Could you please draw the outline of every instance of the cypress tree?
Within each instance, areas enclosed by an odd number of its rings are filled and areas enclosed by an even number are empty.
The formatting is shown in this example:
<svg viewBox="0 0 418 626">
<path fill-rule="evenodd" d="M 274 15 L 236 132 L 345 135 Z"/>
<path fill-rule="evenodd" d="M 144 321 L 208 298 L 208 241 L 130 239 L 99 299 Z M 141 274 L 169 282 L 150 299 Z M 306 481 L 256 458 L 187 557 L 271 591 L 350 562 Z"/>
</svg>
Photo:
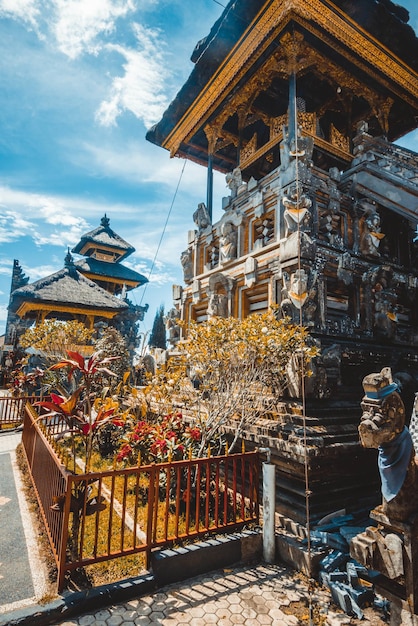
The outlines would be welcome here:
<svg viewBox="0 0 418 626">
<path fill-rule="evenodd" d="M 164 307 L 162 304 L 157 310 L 154 320 L 152 329 L 151 334 L 149 340 L 149 346 L 156 348 L 166 349 L 166 331 L 164 319 Z"/>
</svg>

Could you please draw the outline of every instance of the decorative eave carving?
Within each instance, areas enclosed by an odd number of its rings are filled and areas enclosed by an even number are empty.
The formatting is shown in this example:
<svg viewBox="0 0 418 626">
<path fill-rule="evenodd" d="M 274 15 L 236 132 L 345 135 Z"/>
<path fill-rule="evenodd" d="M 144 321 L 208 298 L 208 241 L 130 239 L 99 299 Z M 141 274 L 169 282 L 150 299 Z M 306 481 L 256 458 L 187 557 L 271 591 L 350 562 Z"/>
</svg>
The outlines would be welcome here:
<svg viewBox="0 0 418 626">
<path fill-rule="evenodd" d="M 166 148 L 174 155 L 178 152 L 181 143 L 188 141 L 198 126 L 203 124 L 219 104 L 220 93 L 222 98 L 233 90 L 249 69 L 249 64 L 263 53 L 277 35 L 278 28 L 283 29 L 293 17 L 314 33 L 320 32 L 322 38 L 335 47 L 335 40 L 340 41 L 344 47 L 345 57 L 359 66 L 362 59 L 362 69 L 383 83 L 401 91 L 404 98 L 415 106 L 418 98 L 418 82 L 416 73 L 350 18 L 335 6 L 331 9 L 319 0 L 272 0 L 268 7 L 264 6 L 253 22 L 247 29 L 197 98 L 162 144 Z"/>
</svg>

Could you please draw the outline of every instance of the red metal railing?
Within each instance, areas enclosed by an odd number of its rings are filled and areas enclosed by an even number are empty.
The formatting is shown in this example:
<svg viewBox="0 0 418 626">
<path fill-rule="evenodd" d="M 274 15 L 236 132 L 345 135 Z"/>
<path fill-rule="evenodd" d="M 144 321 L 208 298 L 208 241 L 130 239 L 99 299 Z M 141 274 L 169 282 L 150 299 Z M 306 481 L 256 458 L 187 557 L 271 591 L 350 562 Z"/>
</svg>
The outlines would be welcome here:
<svg viewBox="0 0 418 626">
<path fill-rule="evenodd" d="M 65 468 L 53 450 L 45 435 L 41 431 L 36 421 L 37 415 L 33 407 L 27 405 L 25 413 L 24 426 L 22 436 L 22 441 L 31 477 L 54 556 L 59 567 L 62 560 L 63 533 L 65 525 L 61 517 L 57 516 L 55 509 L 64 501 L 68 488 L 68 478 L 70 474 Z"/>
<path fill-rule="evenodd" d="M 24 410 L 27 402 L 32 403 L 40 399 L 34 396 L 23 396 L 19 397 L 7 396 L 0 396 L 0 429 L 15 427 L 23 423 L 24 417 Z"/>
<path fill-rule="evenodd" d="M 103 561 L 144 553 L 148 567 L 152 549 L 166 547 L 177 541 L 196 538 L 202 535 L 234 531 L 249 523 L 259 523 L 259 454 L 254 452 L 172 462 L 85 474 L 72 474 L 63 467 L 47 437 L 42 432 L 42 425 L 37 422 L 37 415 L 32 407 L 28 407 L 24 425 L 23 442 L 31 474 L 58 568 L 58 589 L 63 589 L 65 572 Z"/>
</svg>

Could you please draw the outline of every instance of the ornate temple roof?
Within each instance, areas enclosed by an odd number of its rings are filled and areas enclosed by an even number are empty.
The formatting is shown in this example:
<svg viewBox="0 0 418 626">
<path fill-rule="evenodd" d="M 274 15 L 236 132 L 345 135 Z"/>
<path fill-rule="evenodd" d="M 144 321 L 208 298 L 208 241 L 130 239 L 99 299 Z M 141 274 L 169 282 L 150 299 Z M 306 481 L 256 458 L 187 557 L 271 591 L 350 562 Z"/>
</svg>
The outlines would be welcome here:
<svg viewBox="0 0 418 626">
<path fill-rule="evenodd" d="M 115 263 L 109 264 L 108 262 L 89 257 L 80 260 L 75 263 L 77 269 L 84 274 L 89 274 L 99 277 L 97 278 L 103 277 L 108 279 L 113 278 L 119 281 L 124 282 L 135 283 L 135 286 L 140 286 L 148 282 L 147 278 L 141 274 L 119 263 Z"/>
<path fill-rule="evenodd" d="M 101 221 L 100 226 L 82 236 L 79 243 L 72 249 L 72 253 L 77 253 L 83 255 L 90 255 L 98 247 L 117 253 L 117 259 L 114 261 L 119 261 L 125 258 L 134 252 L 135 248 L 127 242 L 110 228 L 110 220 L 105 214 Z"/>
<path fill-rule="evenodd" d="M 195 66 L 186 82 L 168 108 L 160 122 L 147 132 L 148 140 L 169 150 L 172 156 L 179 155 L 205 165 L 208 161 L 208 152 L 213 151 L 213 166 L 220 171 L 231 171 L 237 164 L 237 150 L 259 148 L 263 143 L 274 150 L 272 136 L 283 122 L 279 119 L 288 113 L 288 80 L 293 67 L 297 67 L 297 90 L 307 114 L 315 115 L 317 124 L 322 119 L 323 127 L 315 144 L 320 145 L 333 127 L 335 143 L 354 136 L 356 125 L 364 120 L 368 122 L 372 136 L 384 135 L 392 142 L 417 127 L 418 103 L 418 39 L 408 22 L 409 12 L 389 0 L 335 0 L 331 3 L 326 0 L 231 0 L 206 38 L 198 43 L 191 58 Z M 253 176 L 257 179 L 268 171 L 268 164 L 259 161 L 257 167 L 244 167 L 244 177 Z M 325 167 L 350 161 L 349 149 L 344 148 L 337 156 L 338 161 Z M 272 163 L 276 156 L 266 153 Z"/>
<path fill-rule="evenodd" d="M 45 310 L 56 311 L 73 311 L 98 314 L 110 317 L 128 308 L 127 303 L 110 294 L 95 283 L 81 274 L 76 268 L 69 253 L 65 260 L 65 267 L 58 272 L 15 290 L 11 295 L 11 308 L 17 312 L 19 316 L 29 315 L 31 311 Z"/>
</svg>

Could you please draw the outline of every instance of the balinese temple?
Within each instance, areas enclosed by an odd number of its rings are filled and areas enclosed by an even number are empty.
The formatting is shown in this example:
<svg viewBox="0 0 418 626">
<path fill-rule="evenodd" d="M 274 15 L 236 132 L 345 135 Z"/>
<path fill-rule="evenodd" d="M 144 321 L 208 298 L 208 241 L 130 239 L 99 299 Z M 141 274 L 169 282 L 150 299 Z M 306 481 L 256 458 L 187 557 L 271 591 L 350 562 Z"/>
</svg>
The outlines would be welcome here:
<svg viewBox="0 0 418 626">
<path fill-rule="evenodd" d="M 8 321 L 6 328 L 6 343 L 16 343 L 20 332 L 35 322 L 40 323 L 46 319 L 79 320 L 91 329 L 99 322 L 109 323 L 122 314 L 142 319 L 148 307 L 133 306 L 126 298 L 127 292 L 149 281 L 144 277 L 120 262 L 136 250 L 109 227 L 109 219 L 104 215 L 98 228 L 82 236 L 80 242 L 73 248 L 73 252 L 87 257 L 75 262 L 70 252 L 66 255 L 64 269 L 28 285 L 28 278 L 23 276 L 18 261 L 14 262 Z"/>
<path fill-rule="evenodd" d="M 207 167 L 207 189 L 202 191 L 202 204 L 189 210 L 195 222 L 181 257 L 185 285 L 175 287 L 173 319 L 204 320 L 213 315 L 242 317 L 277 305 L 281 314 L 307 327 L 321 351 L 307 389 L 306 420 L 300 415 L 301 393 L 297 384 L 282 413 L 245 433 L 246 440 L 271 448 L 278 479 L 277 511 L 304 524 L 306 518 L 305 460 L 308 466 L 311 521 L 341 509 L 351 510 L 381 498 L 374 452 L 360 448 L 358 433 L 363 376 L 389 365 L 402 386 L 404 399 L 418 388 L 418 245 L 418 155 L 393 143 L 418 126 L 418 41 L 406 10 L 388 0 L 231 0 L 206 38 L 198 43 L 192 55 L 194 70 L 157 125 L 148 132 L 147 139 L 168 150 L 171 155 L 189 159 Z M 224 173 L 230 194 L 223 199 L 222 217 L 213 224 L 212 183 L 214 169 Z"/>
</svg>

